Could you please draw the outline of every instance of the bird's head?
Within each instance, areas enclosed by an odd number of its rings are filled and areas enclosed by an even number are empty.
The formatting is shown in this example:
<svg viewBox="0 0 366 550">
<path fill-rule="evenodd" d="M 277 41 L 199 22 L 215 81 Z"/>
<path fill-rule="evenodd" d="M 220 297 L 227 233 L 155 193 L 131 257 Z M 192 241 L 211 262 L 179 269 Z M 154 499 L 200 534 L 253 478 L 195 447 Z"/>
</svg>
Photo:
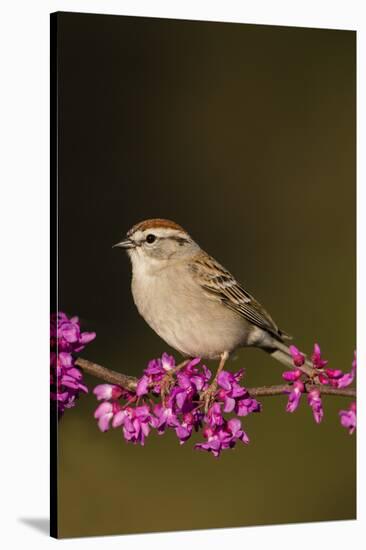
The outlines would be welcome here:
<svg viewBox="0 0 366 550">
<path fill-rule="evenodd" d="M 199 248 L 187 232 L 179 225 L 172 221 L 164 219 L 150 219 L 141 222 L 135 225 L 128 231 L 125 239 L 113 246 L 126 249 L 131 259 L 133 266 L 142 263 L 158 266 L 173 260 L 178 260 L 195 255 Z"/>
</svg>

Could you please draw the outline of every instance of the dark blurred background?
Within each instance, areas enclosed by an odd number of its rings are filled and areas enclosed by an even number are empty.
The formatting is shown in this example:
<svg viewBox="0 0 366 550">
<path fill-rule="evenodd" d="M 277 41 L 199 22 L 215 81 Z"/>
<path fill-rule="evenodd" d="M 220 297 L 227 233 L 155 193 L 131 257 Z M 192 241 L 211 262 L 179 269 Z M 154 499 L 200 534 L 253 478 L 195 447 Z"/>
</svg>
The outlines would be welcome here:
<svg viewBox="0 0 366 550">
<path fill-rule="evenodd" d="M 170 350 L 137 314 L 130 292 L 130 263 L 124 252 L 111 248 L 133 224 L 145 218 L 168 217 L 183 225 L 202 246 L 224 264 L 271 313 L 281 327 L 295 336 L 295 343 L 307 353 L 318 340 L 331 366 L 349 370 L 355 345 L 355 32 L 63 13 L 58 14 L 59 94 L 59 307 L 70 315 L 79 314 L 84 330 L 95 330 L 98 338 L 84 350 L 83 356 L 119 371 L 139 376 L 148 360 Z M 91 392 L 63 417 L 59 432 L 59 534 L 64 537 L 344 519 L 355 518 L 355 440 L 339 425 L 338 410 L 348 405 L 347 398 L 324 398 L 325 420 L 317 427 L 305 400 L 293 415 L 285 413 L 286 397 L 263 398 L 263 412 L 243 420 L 252 442 L 214 459 L 211 455 L 194 451 L 192 439 L 181 448 L 174 434 L 149 437 L 144 448 L 126 444 L 119 431 L 100 433 L 92 416 L 97 402 Z M 240 350 L 229 368 L 246 368 L 246 386 L 280 383 L 282 367 L 259 350 Z M 87 376 L 91 388 L 98 381 Z"/>
</svg>

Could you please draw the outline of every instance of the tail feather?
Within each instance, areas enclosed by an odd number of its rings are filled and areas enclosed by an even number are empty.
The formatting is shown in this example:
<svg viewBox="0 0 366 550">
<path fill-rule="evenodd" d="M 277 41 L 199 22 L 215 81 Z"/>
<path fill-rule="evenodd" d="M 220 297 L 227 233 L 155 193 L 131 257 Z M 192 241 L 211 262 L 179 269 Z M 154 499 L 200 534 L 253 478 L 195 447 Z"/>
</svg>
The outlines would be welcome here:
<svg viewBox="0 0 366 550">
<path fill-rule="evenodd" d="M 282 330 L 279 330 L 278 332 L 281 339 L 282 340 L 286 341 L 290 341 L 294 338 L 291 335 L 286 332 Z"/>
<path fill-rule="evenodd" d="M 287 354 L 281 350 L 277 349 L 277 350 L 269 352 L 271 356 L 286 366 L 293 366 L 292 357 Z"/>
</svg>

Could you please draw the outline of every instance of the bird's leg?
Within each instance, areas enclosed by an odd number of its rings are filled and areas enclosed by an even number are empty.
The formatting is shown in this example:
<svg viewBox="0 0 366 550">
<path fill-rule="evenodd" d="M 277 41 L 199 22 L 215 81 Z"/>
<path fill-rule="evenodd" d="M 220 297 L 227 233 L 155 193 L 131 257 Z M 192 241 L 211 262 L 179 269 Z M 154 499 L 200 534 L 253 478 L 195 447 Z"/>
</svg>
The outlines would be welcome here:
<svg viewBox="0 0 366 550">
<path fill-rule="evenodd" d="M 223 369 L 226 362 L 230 354 L 226 351 L 221 354 L 220 362 L 215 376 L 213 381 L 207 389 L 203 392 L 202 397 L 204 405 L 204 410 L 205 414 L 207 413 L 215 394 L 217 390 L 217 383 L 218 377 L 220 373 Z"/>
<path fill-rule="evenodd" d="M 160 382 L 160 393 L 163 406 L 165 406 L 165 398 L 169 391 L 173 382 L 173 376 L 183 368 L 189 363 L 190 359 L 187 359 L 182 362 L 167 372 Z"/>
</svg>

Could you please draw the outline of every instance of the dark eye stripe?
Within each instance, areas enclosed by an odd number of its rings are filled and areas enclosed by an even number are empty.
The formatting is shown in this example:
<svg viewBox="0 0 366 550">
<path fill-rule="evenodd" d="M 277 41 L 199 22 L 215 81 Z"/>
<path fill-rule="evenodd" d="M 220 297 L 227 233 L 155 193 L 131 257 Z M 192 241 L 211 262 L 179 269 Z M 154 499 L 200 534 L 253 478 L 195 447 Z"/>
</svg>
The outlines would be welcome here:
<svg viewBox="0 0 366 550">
<path fill-rule="evenodd" d="M 189 240 L 184 238 L 185 237 L 171 236 L 169 237 L 165 237 L 176 241 L 177 242 L 181 245 L 183 245 L 189 243 Z"/>
</svg>

